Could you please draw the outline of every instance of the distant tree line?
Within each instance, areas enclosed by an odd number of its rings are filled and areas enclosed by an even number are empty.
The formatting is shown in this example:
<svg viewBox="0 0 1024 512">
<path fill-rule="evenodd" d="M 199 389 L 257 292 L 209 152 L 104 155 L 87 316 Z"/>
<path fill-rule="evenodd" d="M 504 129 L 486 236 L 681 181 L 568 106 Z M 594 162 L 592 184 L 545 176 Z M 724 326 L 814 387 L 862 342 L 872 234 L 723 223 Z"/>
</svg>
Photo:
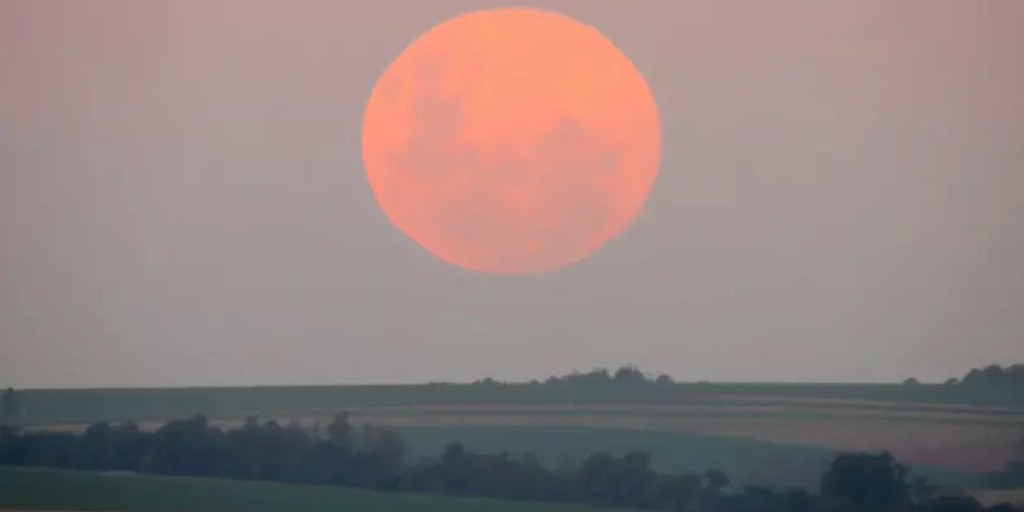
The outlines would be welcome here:
<svg viewBox="0 0 1024 512">
<path fill-rule="evenodd" d="M 625 365 L 613 371 L 606 368 L 598 368 L 585 372 L 574 371 L 566 375 L 549 377 L 542 382 L 537 380 L 529 381 L 533 385 L 546 385 L 550 386 L 563 385 L 605 385 L 618 384 L 622 385 L 655 384 L 661 385 L 674 383 L 673 379 L 667 375 L 649 376 L 633 365 Z M 472 383 L 474 385 L 498 385 L 505 384 L 492 378 L 486 378 Z"/>
<path fill-rule="evenodd" d="M 630 384 L 674 384 L 672 377 L 664 374 L 654 376 L 646 374 L 635 365 L 626 365 L 613 371 L 605 368 L 598 368 L 585 372 L 574 371 L 566 375 L 549 377 L 543 381 L 533 380 L 529 384 L 540 385 L 562 385 L 566 384 L 581 385 Z M 1005 366 L 993 364 L 982 368 L 972 369 L 961 378 L 951 378 L 945 382 L 946 387 L 976 390 L 1019 390 L 1024 394 L 1024 363 Z M 474 385 L 498 385 L 505 384 L 490 377 L 473 382 Z M 918 379 L 912 377 L 903 381 L 907 385 L 922 385 Z"/>
<path fill-rule="evenodd" d="M 972 369 L 966 375 L 959 379 L 954 378 L 947 381 L 946 386 L 984 390 L 995 390 L 1004 389 L 1024 392 L 1024 364 L 1016 364 L 1006 367 L 995 364 L 984 367 Z"/>
<path fill-rule="evenodd" d="M 438 457 L 408 462 L 402 438 L 393 431 L 368 425 L 355 430 L 346 415 L 340 413 L 324 430 L 248 419 L 240 428 L 223 429 L 213 425 L 203 416 L 169 422 L 153 432 L 142 431 L 133 423 L 114 426 L 104 423 L 93 424 L 81 433 L 23 431 L 11 426 L 0 428 L 0 465 L 45 467 L 94 471 L 113 471 L 343 486 L 376 490 L 493 497 L 514 500 L 592 504 L 596 506 L 681 512 L 876 512 L 967 512 L 1020 510 L 1009 506 L 985 508 L 970 496 L 942 494 L 922 481 L 907 483 L 907 470 L 888 454 L 839 454 L 822 477 L 818 494 L 800 490 L 779 491 L 763 488 L 732 489 L 728 476 L 719 471 L 676 475 L 658 473 L 651 468 L 651 455 L 637 451 L 618 456 L 600 452 L 589 456 L 577 466 L 549 470 L 532 455 L 478 454 L 457 443 L 448 445 Z"/>
</svg>

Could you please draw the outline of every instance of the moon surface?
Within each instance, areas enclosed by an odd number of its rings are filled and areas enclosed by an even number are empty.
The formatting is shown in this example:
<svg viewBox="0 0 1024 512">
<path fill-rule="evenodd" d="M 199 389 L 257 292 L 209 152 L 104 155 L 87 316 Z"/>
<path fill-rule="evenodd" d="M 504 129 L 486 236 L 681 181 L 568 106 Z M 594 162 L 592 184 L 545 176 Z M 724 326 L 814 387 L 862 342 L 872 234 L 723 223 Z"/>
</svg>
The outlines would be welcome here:
<svg viewBox="0 0 1024 512">
<path fill-rule="evenodd" d="M 659 171 L 660 131 L 657 104 L 644 78 L 625 55 L 595 28 L 557 13 L 529 8 L 511 8 L 470 12 L 438 24 L 407 46 L 379 77 L 364 110 L 362 149 L 367 177 L 378 204 L 392 223 L 420 246 L 442 260 L 473 271 L 503 274 L 537 274 L 569 266 L 590 256 L 635 221 L 648 197 Z"/>
</svg>

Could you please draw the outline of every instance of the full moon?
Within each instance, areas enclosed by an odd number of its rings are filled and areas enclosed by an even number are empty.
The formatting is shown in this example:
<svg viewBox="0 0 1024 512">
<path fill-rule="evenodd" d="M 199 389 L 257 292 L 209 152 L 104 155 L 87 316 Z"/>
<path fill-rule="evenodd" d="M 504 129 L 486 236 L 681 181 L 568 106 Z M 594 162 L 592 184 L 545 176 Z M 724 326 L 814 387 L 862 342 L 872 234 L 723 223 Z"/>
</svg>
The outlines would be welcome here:
<svg viewBox="0 0 1024 512">
<path fill-rule="evenodd" d="M 529 8 L 511 8 L 470 12 L 438 24 L 407 46 L 382 73 L 370 94 L 363 117 L 362 152 L 367 177 L 378 204 L 391 222 L 422 248 L 444 261 L 474 271 L 503 274 L 537 274 L 565 267 L 585 259 L 629 227 L 641 211 L 656 179 L 660 156 L 660 130 L 657 105 L 647 83 L 628 57 L 593 27 L 557 13 Z"/>
</svg>

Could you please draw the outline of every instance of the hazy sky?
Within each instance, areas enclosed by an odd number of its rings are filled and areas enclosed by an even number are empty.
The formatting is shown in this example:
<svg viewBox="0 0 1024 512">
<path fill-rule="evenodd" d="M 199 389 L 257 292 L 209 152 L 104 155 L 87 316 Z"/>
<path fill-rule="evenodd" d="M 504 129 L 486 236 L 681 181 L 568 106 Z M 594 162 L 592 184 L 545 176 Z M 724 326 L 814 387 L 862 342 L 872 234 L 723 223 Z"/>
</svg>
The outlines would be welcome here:
<svg viewBox="0 0 1024 512">
<path fill-rule="evenodd" d="M 393 227 L 376 206 L 362 169 L 359 141 L 362 108 L 379 73 L 415 36 L 452 15 L 501 3 L 476 0 L 303 1 L 203 0 L 0 0 L 0 385 L 19 387 L 378 382 L 540 377 L 569 370 L 632 363 L 685 380 L 800 381 L 943 379 L 984 363 L 1024 361 L 1024 31 L 1024 3 L 1019 0 L 691 2 L 673 0 L 535 2 L 598 27 L 635 61 L 656 95 L 663 125 L 662 170 L 646 208 L 632 228 L 583 263 L 556 273 L 518 278 L 469 273 L 435 259 Z"/>
</svg>

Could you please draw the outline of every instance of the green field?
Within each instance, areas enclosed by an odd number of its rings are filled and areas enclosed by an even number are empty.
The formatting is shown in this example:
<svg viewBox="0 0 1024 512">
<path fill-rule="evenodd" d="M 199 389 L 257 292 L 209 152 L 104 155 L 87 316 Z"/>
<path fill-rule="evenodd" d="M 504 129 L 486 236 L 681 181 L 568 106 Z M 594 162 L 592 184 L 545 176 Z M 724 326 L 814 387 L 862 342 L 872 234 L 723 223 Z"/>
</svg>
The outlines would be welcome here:
<svg viewBox="0 0 1024 512">
<path fill-rule="evenodd" d="M 339 488 L 167 477 L 110 475 L 45 470 L 25 470 L 0 468 L 0 509 L 31 510 L 65 510 L 127 512 L 390 512 L 402 511 L 431 512 L 593 512 L 599 509 L 574 506 L 520 503 L 484 499 L 377 493 Z"/>
</svg>

